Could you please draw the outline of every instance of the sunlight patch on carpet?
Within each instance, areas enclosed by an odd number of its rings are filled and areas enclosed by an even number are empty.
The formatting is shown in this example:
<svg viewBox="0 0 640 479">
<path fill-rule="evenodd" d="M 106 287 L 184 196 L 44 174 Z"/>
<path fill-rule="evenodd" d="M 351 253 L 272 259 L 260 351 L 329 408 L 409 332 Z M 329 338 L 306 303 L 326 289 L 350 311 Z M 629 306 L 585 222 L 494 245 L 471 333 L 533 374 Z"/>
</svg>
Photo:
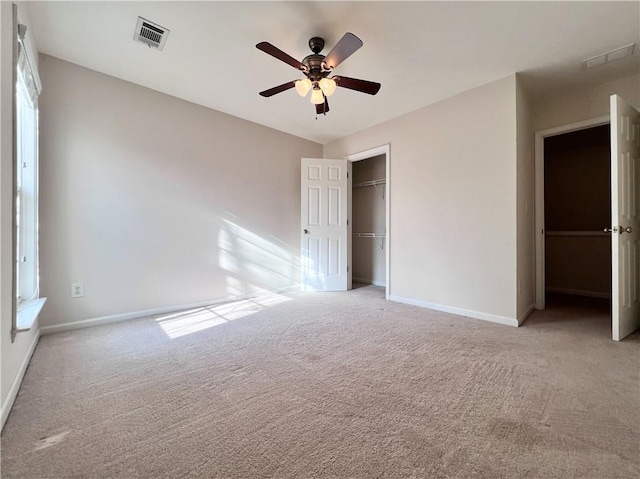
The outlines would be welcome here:
<svg viewBox="0 0 640 479">
<path fill-rule="evenodd" d="M 66 431 L 61 433 L 39 439 L 35 446 L 34 452 L 35 451 L 43 449 L 57 444 L 63 441 L 65 438 L 71 431 Z"/>
<path fill-rule="evenodd" d="M 168 337 L 172 339 L 207 329 L 254 314 L 270 307 L 292 300 L 289 296 L 272 293 L 253 298 L 193 309 L 159 317 L 156 321 Z"/>
</svg>

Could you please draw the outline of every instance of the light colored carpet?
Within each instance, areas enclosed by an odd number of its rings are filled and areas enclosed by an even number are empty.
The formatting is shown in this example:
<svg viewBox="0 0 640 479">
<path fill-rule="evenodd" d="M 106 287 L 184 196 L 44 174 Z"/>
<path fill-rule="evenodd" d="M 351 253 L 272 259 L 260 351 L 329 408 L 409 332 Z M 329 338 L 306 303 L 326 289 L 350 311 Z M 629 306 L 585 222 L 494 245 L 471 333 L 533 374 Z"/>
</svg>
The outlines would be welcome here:
<svg viewBox="0 0 640 479">
<path fill-rule="evenodd" d="M 158 319 L 151 318 L 42 337 L 2 436 L 2 477 L 39 478 L 163 478 L 167 477 L 292 478 L 332 477 L 347 478 L 445 477 L 468 478 L 639 478 L 640 335 L 636 334 L 620 344 L 610 340 L 608 312 L 597 304 L 537 312 L 519 329 L 384 301 L 381 288 L 363 287 L 348 293 L 329 293 L 270 298 Z"/>
</svg>

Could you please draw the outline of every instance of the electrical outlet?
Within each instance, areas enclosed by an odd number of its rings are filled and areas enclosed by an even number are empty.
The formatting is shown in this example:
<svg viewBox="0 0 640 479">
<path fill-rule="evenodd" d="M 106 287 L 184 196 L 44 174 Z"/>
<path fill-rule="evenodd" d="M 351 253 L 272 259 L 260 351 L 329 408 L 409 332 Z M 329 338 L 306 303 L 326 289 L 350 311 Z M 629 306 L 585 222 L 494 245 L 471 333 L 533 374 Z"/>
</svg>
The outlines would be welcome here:
<svg viewBox="0 0 640 479">
<path fill-rule="evenodd" d="M 79 298 L 84 297 L 84 283 L 72 283 L 71 286 L 71 297 L 74 298 Z"/>
</svg>

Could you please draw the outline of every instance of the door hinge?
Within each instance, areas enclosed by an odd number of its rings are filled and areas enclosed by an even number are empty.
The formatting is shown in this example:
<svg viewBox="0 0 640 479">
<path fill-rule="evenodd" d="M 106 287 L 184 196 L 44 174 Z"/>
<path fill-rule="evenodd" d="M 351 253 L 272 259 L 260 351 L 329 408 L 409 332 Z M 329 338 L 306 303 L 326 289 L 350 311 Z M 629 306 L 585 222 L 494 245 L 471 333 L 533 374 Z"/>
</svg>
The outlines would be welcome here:
<svg viewBox="0 0 640 479">
<path fill-rule="evenodd" d="M 347 180 L 349 177 L 349 172 L 347 172 L 346 174 Z"/>
<path fill-rule="evenodd" d="M 347 219 L 346 221 L 347 227 L 349 224 L 349 219 Z"/>
<path fill-rule="evenodd" d="M 349 272 L 349 267 L 347 266 L 346 270 L 347 268 L 347 272 Z"/>
</svg>

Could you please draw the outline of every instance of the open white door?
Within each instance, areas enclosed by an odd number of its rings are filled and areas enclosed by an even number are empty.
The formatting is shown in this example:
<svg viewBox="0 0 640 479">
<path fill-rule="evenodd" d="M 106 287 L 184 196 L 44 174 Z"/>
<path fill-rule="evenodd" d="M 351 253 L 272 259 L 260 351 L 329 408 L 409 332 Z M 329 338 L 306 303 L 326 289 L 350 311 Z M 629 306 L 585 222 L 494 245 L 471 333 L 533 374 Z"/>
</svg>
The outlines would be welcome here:
<svg viewBox="0 0 640 479">
<path fill-rule="evenodd" d="M 611 112 L 611 163 L 612 225 L 611 229 L 612 239 L 612 335 L 614 340 L 621 340 L 640 327 L 640 112 L 629 105 L 619 95 L 612 95 L 610 104 Z"/>
<path fill-rule="evenodd" d="M 312 159 L 303 158 L 301 173 L 301 247 L 302 289 L 306 291 L 345 291 L 351 288 L 348 259 L 350 234 L 348 222 L 351 162 L 344 160 Z"/>
</svg>

